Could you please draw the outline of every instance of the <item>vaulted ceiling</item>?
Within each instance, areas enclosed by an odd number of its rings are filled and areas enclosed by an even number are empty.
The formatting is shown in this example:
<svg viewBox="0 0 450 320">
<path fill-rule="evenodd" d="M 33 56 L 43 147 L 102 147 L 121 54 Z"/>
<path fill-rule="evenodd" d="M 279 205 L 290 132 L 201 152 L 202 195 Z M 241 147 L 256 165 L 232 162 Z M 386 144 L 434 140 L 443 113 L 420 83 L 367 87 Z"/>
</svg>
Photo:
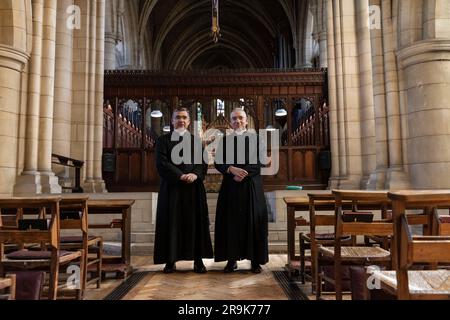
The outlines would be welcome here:
<svg viewBox="0 0 450 320">
<path fill-rule="evenodd" d="M 174 70 L 226 68 L 269 68 L 274 67 L 274 57 L 277 53 L 278 39 L 281 33 L 289 43 L 295 42 L 294 36 L 291 30 L 295 30 L 294 16 L 297 9 L 294 7 L 298 1 L 284 0 L 219 0 L 219 19 L 221 37 L 217 43 L 213 42 L 210 34 L 212 5 L 210 0 L 141 0 L 139 4 L 139 27 L 140 35 L 146 35 L 140 40 L 146 42 L 151 51 L 151 65 L 157 69 L 170 69 Z"/>
</svg>

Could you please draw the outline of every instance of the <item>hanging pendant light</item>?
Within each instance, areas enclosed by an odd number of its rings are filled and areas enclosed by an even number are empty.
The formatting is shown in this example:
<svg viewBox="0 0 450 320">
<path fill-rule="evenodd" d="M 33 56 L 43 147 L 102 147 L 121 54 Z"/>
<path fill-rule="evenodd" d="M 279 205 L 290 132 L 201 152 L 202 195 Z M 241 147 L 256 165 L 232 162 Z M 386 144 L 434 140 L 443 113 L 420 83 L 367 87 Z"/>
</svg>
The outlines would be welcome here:
<svg viewBox="0 0 450 320">
<path fill-rule="evenodd" d="M 280 117 L 288 116 L 286 115 L 288 114 L 286 110 L 282 108 L 278 109 L 277 109 L 275 113 L 275 116 Z"/>
<path fill-rule="evenodd" d="M 153 111 L 152 111 L 150 115 L 151 115 L 152 118 L 159 118 L 163 117 L 163 113 L 159 110 L 155 110 Z"/>
</svg>

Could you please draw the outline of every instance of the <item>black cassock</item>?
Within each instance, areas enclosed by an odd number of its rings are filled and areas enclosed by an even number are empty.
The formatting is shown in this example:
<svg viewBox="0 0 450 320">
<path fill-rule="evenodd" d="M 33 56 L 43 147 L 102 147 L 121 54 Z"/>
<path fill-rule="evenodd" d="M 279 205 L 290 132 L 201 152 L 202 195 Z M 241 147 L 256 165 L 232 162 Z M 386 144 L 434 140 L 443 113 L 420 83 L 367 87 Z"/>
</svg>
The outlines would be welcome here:
<svg viewBox="0 0 450 320">
<path fill-rule="evenodd" d="M 261 165 L 256 146 L 258 140 L 256 135 L 252 133 L 246 133 L 240 136 L 233 134 L 224 137 L 218 146 L 216 153 L 216 160 L 215 167 L 224 175 L 217 203 L 215 229 L 215 261 L 248 259 L 260 264 L 268 263 L 268 215 L 261 174 Z M 250 174 L 241 182 L 234 181 L 233 175 L 227 172 L 230 165 L 246 170 Z M 238 139 L 245 139 L 245 153 L 237 149 Z M 227 156 L 228 151 L 234 147 L 234 157 Z M 223 157 L 223 165 L 217 162 Z M 251 161 L 252 157 L 256 157 L 257 161 Z M 245 159 L 241 158 L 245 155 Z"/>
<path fill-rule="evenodd" d="M 154 263 L 159 264 L 181 260 L 193 260 L 197 258 L 212 258 L 213 254 L 209 226 L 208 210 L 205 190 L 203 182 L 206 174 L 207 166 L 202 162 L 195 165 L 194 161 L 193 145 L 194 137 L 187 131 L 184 136 L 190 135 L 192 145 L 191 162 L 187 164 L 176 164 L 171 160 L 172 149 L 180 142 L 171 140 L 171 134 L 167 134 L 158 138 L 156 145 L 156 165 L 161 179 L 160 188 L 158 196 L 154 252 Z M 182 174 L 195 173 L 199 177 L 194 183 L 189 184 L 179 180 Z M 182 141 L 184 138 L 175 133 L 174 135 Z"/>
</svg>

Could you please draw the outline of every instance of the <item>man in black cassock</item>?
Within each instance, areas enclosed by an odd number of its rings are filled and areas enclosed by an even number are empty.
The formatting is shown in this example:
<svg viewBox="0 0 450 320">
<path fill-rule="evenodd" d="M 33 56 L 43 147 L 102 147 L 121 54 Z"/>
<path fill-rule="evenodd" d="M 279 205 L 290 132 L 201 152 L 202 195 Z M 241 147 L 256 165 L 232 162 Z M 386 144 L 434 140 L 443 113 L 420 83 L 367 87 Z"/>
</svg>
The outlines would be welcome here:
<svg viewBox="0 0 450 320">
<path fill-rule="evenodd" d="M 156 144 L 156 164 L 161 180 L 157 206 L 154 253 L 154 264 L 166 263 L 163 272 L 172 273 L 176 268 L 176 262 L 180 260 L 194 260 L 194 271 L 198 273 L 205 273 L 206 269 L 201 258 L 212 258 L 213 254 L 209 228 L 209 221 L 206 194 L 203 182 L 206 174 L 207 167 L 202 158 L 202 146 L 200 140 L 193 136 L 187 129 L 190 122 L 189 114 L 187 108 L 181 108 L 174 111 L 172 116 L 173 132 L 159 137 Z M 197 139 L 196 144 L 193 139 Z"/>
<path fill-rule="evenodd" d="M 261 264 L 268 263 L 268 214 L 264 194 L 261 173 L 261 164 L 258 152 L 258 136 L 254 133 L 246 132 L 247 118 L 245 111 L 236 108 L 231 114 L 231 124 L 234 130 L 232 134 L 225 136 L 219 143 L 216 153 L 215 166 L 224 175 L 217 203 L 215 230 L 215 261 L 222 261 L 229 260 L 223 272 L 229 273 L 237 269 L 237 261 L 243 259 L 251 260 L 251 268 L 253 273 L 261 273 Z"/>
</svg>

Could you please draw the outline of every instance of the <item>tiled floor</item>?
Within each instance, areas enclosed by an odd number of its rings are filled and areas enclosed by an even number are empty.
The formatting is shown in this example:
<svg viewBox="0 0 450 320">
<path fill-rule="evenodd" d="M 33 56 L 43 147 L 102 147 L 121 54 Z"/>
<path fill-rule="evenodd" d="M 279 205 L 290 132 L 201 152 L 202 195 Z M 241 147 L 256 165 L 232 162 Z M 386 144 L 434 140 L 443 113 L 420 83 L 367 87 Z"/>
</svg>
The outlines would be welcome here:
<svg viewBox="0 0 450 320">
<path fill-rule="evenodd" d="M 179 299 L 188 300 L 266 300 L 287 300 L 288 297 L 273 275 L 273 271 L 282 271 L 286 262 L 286 255 L 271 255 L 269 263 L 263 266 L 263 273 L 254 275 L 250 270 L 250 261 L 238 261 L 238 271 L 229 274 L 222 273 L 226 262 L 216 263 L 212 260 L 205 259 L 204 262 L 208 270 L 207 274 L 197 274 L 192 271 L 193 261 L 182 261 L 177 263 L 177 271 L 171 275 L 162 273 L 163 265 L 153 265 L 150 257 L 134 257 L 132 261 L 133 266 L 137 272 L 149 272 L 134 288 L 132 288 L 123 299 L 128 300 L 175 300 Z M 108 279 L 102 283 L 102 289 L 89 288 L 85 296 L 86 300 L 94 300 L 103 299 L 121 284 L 124 280 Z"/>
</svg>

